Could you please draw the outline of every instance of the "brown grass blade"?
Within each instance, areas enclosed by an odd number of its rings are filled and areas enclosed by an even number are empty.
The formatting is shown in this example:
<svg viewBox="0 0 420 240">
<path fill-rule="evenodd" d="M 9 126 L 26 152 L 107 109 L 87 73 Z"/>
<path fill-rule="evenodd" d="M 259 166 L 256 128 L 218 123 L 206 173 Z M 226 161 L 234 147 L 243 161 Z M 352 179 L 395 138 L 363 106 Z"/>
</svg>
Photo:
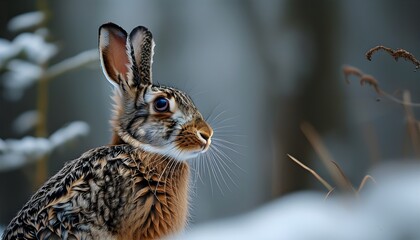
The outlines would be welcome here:
<svg viewBox="0 0 420 240">
<path fill-rule="evenodd" d="M 314 128 L 308 123 L 302 123 L 301 127 L 302 131 L 320 158 L 334 180 L 339 187 L 344 190 L 348 190 L 348 180 L 345 178 L 343 176 L 332 163 L 335 162 L 327 149 L 322 142 L 318 134 Z"/>
<path fill-rule="evenodd" d="M 378 80 L 372 76 L 364 73 L 359 69 L 355 67 L 349 66 L 344 66 L 342 70 L 345 80 L 346 83 L 350 83 L 350 76 L 355 76 L 359 81 L 362 86 L 367 85 L 371 86 L 377 94 L 383 96 L 388 99 L 399 104 L 404 104 L 408 105 L 412 107 L 420 107 L 420 103 L 414 103 L 412 102 L 408 103 L 404 103 L 404 101 L 387 92 L 380 88 Z"/>
<path fill-rule="evenodd" d="M 328 192 L 324 198 L 324 201 L 326 201 L 330 196 L 335 189 L 334 187 L 333 189 L 332 189 Z"/>
<path fill-rule="evenodd" d="M 312 174 L 320 183 L 324 185 L 325 188 L 330 192 L 332 192 L 334 188 L 331 185 L 312 169 L 307 166 L 289 154 L 287 154 L 288 157 L 300 166 Z"/>
<path fill-rule="evenodd" d="M 340 179 L 343 179 L 340 181 L 343 181 L 344 190 L 347 192 L 356 192 L 352 184 L 345 173 L 344 172 L 338 164 L 337 162 L 333 161 L 332 162 L 334 166 L 335 166 L 338 171 L 340 175 Z"/>
<path fill-rule="evenodd" d="M 367 181 L 370 180 L 374 183 L 376 183 L 376 181 L 372 176 L 368 175 L 366 175 L 362 180 L 357 191 L 359 193 L 363 188 L 366 184 Z"/>
<path fill-rule="evenodd" d="M 403 104 L 406 115 L 407 121 L 407 127 L 408 133 L 410 137 L 413 149 L 417 157 L 419 157 L 420 155 L 419 142 L 420 144 L 419 135 L 419 129 L 417 126 L 417 122 L 415 118 L 414 113 L 410 105 L 411 103 L 411 97 L 409 91 L 404 91 L 403 94 Z"/>
</svg>

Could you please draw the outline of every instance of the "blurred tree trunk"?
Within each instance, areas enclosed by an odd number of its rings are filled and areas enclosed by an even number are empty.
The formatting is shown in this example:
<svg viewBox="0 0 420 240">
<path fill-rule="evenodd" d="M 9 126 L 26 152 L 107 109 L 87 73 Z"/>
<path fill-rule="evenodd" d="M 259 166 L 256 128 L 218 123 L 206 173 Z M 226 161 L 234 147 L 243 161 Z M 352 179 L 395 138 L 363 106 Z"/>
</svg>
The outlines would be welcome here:
<svg viewBox="0 0 420 240">
<path fill-rule="evenodd" d="M 337 62 L 339 49 L 339 39 L 334 39 L 338 34 L 339 19 L 339 2 L 327 0 L 314 1 L 308 0 L 288 0 L 288 10 L 287 23 L 303 32 L 311 46 L 301 46 L 308 51 L 308 56 L 298 56 L 302 58 L 309 58 L 309 69 L 304 69 L 305 75 L 300 75 L 302 79 L 296 79 L 297 82 L 302 84 L 298 89 L 292 100 L 291 107 L 284 112 L 289 122 L 285 124 L 280 123 L 280 137 L 284 143 L 285 151 L 295 156 L 309 166 L 314 165 L 308 162 L 313 150 L 299 128 L 303 120 L 309 123 L 321 134 L 333 129 L 338 130 L 342 129 L 345 124 L 343 116 L 343 94 L 340 90 L 339 83 L 340 64 Z M 279 184 L 275 195 L 280 195 L 292 191 L 308 188 L 309 182 L 316 181 L 310 174 L 290 161 L 285 156 L 278 156 L 281 165 L 277 183 Z"/>
<path fill-rule="evenodd" d="M 285 5 L 286 19 L 278 19 L 278 29 L 270 29 L 270 31 L 282 31 L 284 27 L 291 29 L 296 29 L 306 37 L 305 42 L 308 46 L 300 46 L 307 54 L 296 58 L 302 60 L 302 73 L 298 79 L 293 79 L 294 83 L 299 85 L 294 93 L 286 98 L 279 93 L 278 89 L 273 88 L 275 81 L 282 81 L 281 66 L 270 55 L 270 48 L 266 47 L 267 38 L 278 33 L 266 33 L 262 30 L 261 23 L 251 0 L 244 3 L 244 11 L 247 16 L 249 26 L 253 34 L 255 44 L 258 48 L 260 60 L 265 69 L 266 78 L 271 80 L 264 83 L 267 94 L 267 107 L 274 104 L 281 107 L 273 112 L 267 108 L 267 115 L 272 115 L 271 119 L 265 119 L 266 134 L 276 130 L 275 152 L 271 171 L 273 175 L 272 196 L 276 197 L 289 192 L 308 188 L 308 181 L 314 181 L 310 175 L 287 158 L 286 153 L 289 153 L 311 166 L 308 162 L 312 149 L 300 130 L 300 124 L 304 121 L 311 123 L 321 134 L 331 129 L 337 129 L 344 125 L 342 117 L 342 94 L 338 85 L 340 66 L 337 62 L 338 57 L 339 40 L 332 38 L 338 34 L 339 18 L 339 3 L 328 0 L 315 1 L 307 0 L 288 0 Z M 286 21 L 286 26 L 281 25 Z"/>
</svg>

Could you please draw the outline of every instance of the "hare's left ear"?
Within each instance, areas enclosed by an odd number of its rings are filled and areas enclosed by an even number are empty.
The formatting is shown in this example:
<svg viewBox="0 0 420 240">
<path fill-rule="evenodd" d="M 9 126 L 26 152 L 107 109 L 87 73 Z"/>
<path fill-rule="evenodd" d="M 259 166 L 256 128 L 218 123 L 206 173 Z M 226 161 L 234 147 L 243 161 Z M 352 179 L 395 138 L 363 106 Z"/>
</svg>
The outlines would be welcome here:
<svg viewBox="0 0 420 240">
<path fill-rule="evenodd" d="M 132 67 L 133 79 L 134 83 L 140 88 L 147 86 L 152 84 L 152 71 L 153 55 L 154 43 L 152 34 L 147 28 L 142 26 L 138 26 L 132 30 L 129 36 L 129 41 L 127 41 L 127 50 L 130 55 L 132 63 Z"/>
<path fill-rule="evenodd" d="M 131 73 L 130 65 L 131 65 L 130 57 L 128 56 L 126 47 L 127 41 L 127 35 L 126 31 L 117 25 L 113 23 L 107 23 L 102 25 L 99 29 L 99 46 L 100 58 L 103 71 L 108 80 L 114 85 L 120 88 L 124 85 L 129 85 L 129 80 Z"/>
</svg>

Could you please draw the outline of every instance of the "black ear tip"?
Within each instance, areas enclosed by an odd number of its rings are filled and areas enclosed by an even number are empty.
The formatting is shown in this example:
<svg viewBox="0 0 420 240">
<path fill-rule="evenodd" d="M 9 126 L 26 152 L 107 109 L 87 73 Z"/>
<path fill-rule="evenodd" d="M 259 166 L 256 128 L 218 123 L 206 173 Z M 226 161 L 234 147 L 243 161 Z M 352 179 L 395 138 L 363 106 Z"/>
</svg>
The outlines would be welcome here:
<svg viewBox="0 0 420 240">
<path fill-rule="evenodd" d="M 122 29 L 120 26 L 112 22 L 107 22 L 109 23 L 105 23 L 100 26 L 99 29 L 106 28 L 120 28 Z"/>
<path fill-rule="evenodd" d="M 112 22 L 107 22 L 109 23 L 102 24 L 99 28 L 99 32 L 100 34 L 102 30 L 105 29 L 109 31 L 113 31 L 117 33 L 121 33 L 125 36 L 127 36 L 127 33 L 123 28 L 116 24 Z"/>
<path fill-rule="evenodd" d="M 130 34 L 130 38 L 134 38 L 133 37 L 135 34 L 140 33 L 145 35 L 149 37 L 149 38 L 153 38 L 153 36 L 149 29 L 143 26 L 138 26 L 132 30 Z"/>
</svg>

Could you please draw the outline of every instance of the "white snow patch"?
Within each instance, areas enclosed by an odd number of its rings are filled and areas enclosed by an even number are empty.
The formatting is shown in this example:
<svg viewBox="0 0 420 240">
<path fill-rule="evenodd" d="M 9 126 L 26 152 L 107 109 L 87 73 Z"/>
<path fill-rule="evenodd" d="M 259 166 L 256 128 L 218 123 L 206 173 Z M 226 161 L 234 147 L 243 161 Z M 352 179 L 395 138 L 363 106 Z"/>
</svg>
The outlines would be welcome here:
<svg viewBox="0 0 420 240">
<path fill-rule="evenodd" d="M 89 64 L 96 63 L 99 57 L 98 50 L 96 49 L 90 49 L 92 50 L 87 50 L 80 53 L 72 57 L 70 57 L 64 60 L 63 61 L 52 66 L 48 69 L 46 74 L 48 78 L 53 78 L 65 72 L 67 72 L 81 67 Z"/>
<path fill-rule="evenodd" d="M 51 144 L 54 148 L 65 144 L 81 136 L 85 136 L 89 133 L 90 129 L 88 124 L 84 122 L 78 121 L 77 122 L 73 122 L 71 123 L 67 126 L 58 130 L 54 133 L 51 135 L 49 139 Z"/>
<path fill-rule="evenodd" d="M 14 131 L 20 134 L 27 132 L 35 127 L 38 121 L 38 112 L 35 110 L 30 110 L 32 111 L 27 111 L 18 116 L 13 123 L 13 127 L 12 125 Z"/>
<path fill-rule="evenodd" d="M 55 132 L 48 138 L 36 138 L 31 136 L 27 136 L 21 139 L 8 139 L 4 140 L 0 139 L 0 170 L 8 170 L 20 167 L 26 164 L 37 160 L 53 151 L 55 149 L 75 140 L 79 137 L 87 135 L 89 131 L 89 127 L 87 123 L 77 121 L 71 123 L 67 126 L 60 129 Z"/>
<path fill-rule="evenodd" d="M 0 152 L 0 170 L 7 170 L 16 168 L 23 165 L 34 161 L 45 155 L 51 151 L 51 145 L 47 139 L 41 138 L 36 138 L 31 136 L 27 136 L 22 139 L 17 140 L 15 139 L 7 139 L 3 141 L 4 145 Z"/>
<path fill-rule="evenodd" d="M 55 56 L 58 51 L 57 46 L 51 43 L 46 42 L 44 34 L 28 33 L 22 33 L 13 40 L 13 44 L 16 48 L 20 49 L 27 55 L 28 59 L 38 64 L 43 64 L 54 56 Z M 38 32 L 43 33 L 43 30 Z"/>
<path fill-rule="evenodd" d="M 29 12 L 18 15 L 12 18 L 8 23 L 8 29 L 11 31 L 15 31 L 15 32 L 24 30 L 34 28 L 40 25 L 45 19 L 45 15 L 43 12 L 39 11 L 34 11 L 36 12 Z"/>
<path fill-rule="evenodd" d="M 24 91 L 41 77 L 44 71 L 37 65 L 27 61 L 14 59 L 9 62 L 6 67 L 8 71 L 2 75 L 3 84 L 7 91 L 5 91 L 5 96 L 11 100 L 17 100 L 21 98 Z"/>
<path fill-rule="evenodd" d="M 7 61 L 15 56 L 19 53 L 19 49 L 14 46 L 11 42 L 5 39 L 1 38 L 0 39 L 0 69 L 3 67 L 6 62 Z"/>
</svg>

